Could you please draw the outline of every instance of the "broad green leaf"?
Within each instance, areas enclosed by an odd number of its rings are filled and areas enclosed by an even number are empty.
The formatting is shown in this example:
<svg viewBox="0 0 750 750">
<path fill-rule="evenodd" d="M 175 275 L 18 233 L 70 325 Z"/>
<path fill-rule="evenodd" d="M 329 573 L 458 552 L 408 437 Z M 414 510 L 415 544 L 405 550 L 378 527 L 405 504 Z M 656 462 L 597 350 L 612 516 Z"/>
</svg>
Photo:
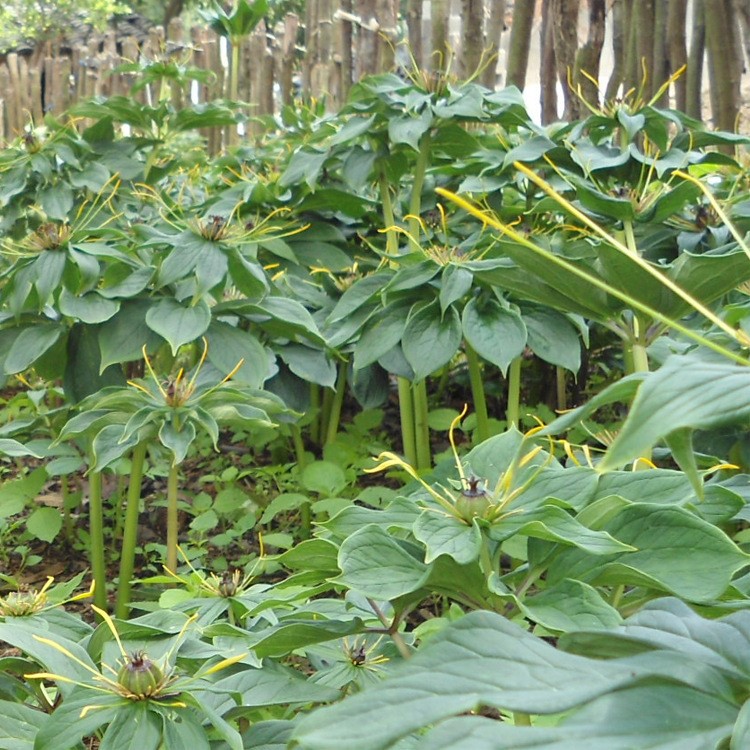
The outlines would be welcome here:
<svg viewBox="0 0 750 750">
<path fill-rule="evenodd" d="M 339 465 L 329 461 L 319 460 L 307 464 L 301 473 L 300 480 L 304 488 L 309 491 L 315 492 L 323 496 L 332 497 L 337 496 L 345 487 L 347 483 L 345 472 Z"/>
<path fill-rule="evenodd" d="M 42 323 L 31 327 L 23 329 L 11 346 L 5 359 L 4 366 L 6 374 L 13 374 L 21 372 L 27 369 L 58 341 L 63 331 L 62 327 L 55 323 Z"/>
<path fill-rule="evenodd" d="M 525 747 L 540 750 L 663 750 L 717 750 L 730 733 L 737 713 L 736 707 L 718 698 L 681 685 L 660 684 L 632 688 L 603 696 L 551 728 L 535 727 L 520 727 L 479 717 L 454 718 L 447 721 L 426 735 L 417 750 L 520 750 Z"/>
<path fill-rule="evenodd" d="M 161 341 L 160 337 L 146 324 L 146 316 L 152 304 L 149 300 L 134 300 L 123 302 L 119 311 L 98 329 L 98 337 L 101 356 L 100 372 L 104 371 L 109 365 L 142 359 L 144 346 L 151 352 Z"/>
<path fill-rule="evenodd" d="M 528 344 L 537 356 L 549 363 L 563 367 L 569 371 L 576 372 L 580 369 L 580 343 L 577 331 L 571 322 L 561 314 L 551 309 L 536 309 L 524 313 L 524 321 L 528 334 Z"/>
<path fill-rule="evenodd" d="M 408 112 L 400 116 L 396 116 L 388 118 L 388 132 L 390 140 L 394 144 L 405 144 L 411 146 L 415 151 L 419 150 L 421 139 L 431 126 L 433 121 L 433 115 L 429 108 L 424 108 L 421 113 L 415 115 L 414 113 Z"/>
<path fill-rule="evenodd" d="M 687 427 L 709 429 L 725 424 L 746 420 L 750 412 L 750 368 L 722 362 L 703 361 L 697 357 L 675 356 L 669 358 L 661 368 L 645 378 L 633 402 L 630 413 L 622 429 L 608 451 L 600 468 L 604 470 L 615 468 L 643 454 L 659 440 L 676 431 Z"/>
<path fill-rule="evenodd" d="M 23 445 L 23 444 L 14 439 L 2 438 L 0 441 L 0 455 L 4 455 L 16 457 L 25 456 L 32 456 L 37 458 L 41 458 L 41 455 Z"/>
<path fill-rule="evenodd" d="M 196 718 L 187 712 L 182 712 L 178 720 L 172 720 L 172 717 L 163 717 L 162 737 L 164 750 L 211 750 L 206 731 Z"/>
<path fill-rule="evenodd" d="M 44 718 L 44 714 L 25 704 L 2 700 L 0 704 L 0 747 L 4 750 L 33 750 L 35 738 L 40 724 Z"/>
<path fill-rule="evenodd" d="M 465 296 L 473 286 L 473 274 L 468 270 L 460 266 L 452 265 L 448 265 L 442 274 L 440 287 L 439 300 L 442 314 L 451 305 Z"/>
<path fill-rule="evenodd" d="M 336 364 L 321 350 L 312 348 L 299 344 L 288 344 L 281 347 L 278 352 L 280 357 L 294 374 L 306 381 L 330 388 L 335 388 L 337 373 Z"/>
<path fill-rule="evenodd" d="M 429 567 L 411 554 L 382 527 L 374 524 L 369 524 L 347 538 L 340 547 L 338 561 L 342 573 L 333 581 L 377 600 L 391 600 L 420 588 L 426 581 L 429 574 Z"/>
<path fill-rule="evenodd" d="M 173 421 L 164 421 L 161 426 L 158 434 L 159 440 L 173 455 L 173 462 L 179 464 L 183 462 L 192 443 L 196 436 L 196 430 L 192 421 L 188 421 L 182 424 L 178 430 Z"/>
<path fill-rule="evenodd" d="M 311 190 L 315 188 L 321 171 L 329 156 L 327 151 L 314 151 L 309 148 L 299 148 L 293 154 L 289 160 L 286 168 L 279 178 L 279 184 L 283 186 L 298 185 L 304 182 Z"/>
<path fill-rule="evenodd" d="M 136 747 L 140 750 L 158 750 L 161 744 L 162 736 L 162 720 L 156 713 L 150 710 L 149 701 L 128 701 L 121 706 L 115 717 L 109 725 L 100 743 L 100 750 L 124 750 Z"/>
<path fill-rule="evenodd" d="M 674 594 L 693 602 L 708 602 L 718 598 L 725 592 L 734 574 L 750 562 L 750 557 L 744 553 L 720 530 L 679 507 L 664 506 L 635 503 L 625 507 L 604 525 L 604 529 L 619 541 L 637 548 L 637 552 L 628 552 L 610 557 L 594 556 L 577 549 L 562 550 L 556 557 L 548 572 L 548 583 L 553 585 L 567 578 L 578 579 L 591 583 L 620 584 L 644 587 Z"/>
<path fill-rule="evenodd" d="M 600 408 L 615 402 L 628 401 L 636 394 L 642 382 L 649 377 L 649 373 L 637 372 L 622 378 L 598 393 L 584 405 L 563 414 L 541 430 L 538 435 L 552 435 L 560 433 L 588 418 Z"/>
<path fill-rule="evenodd" d="M 90 292 L 81 296 L 76 296 L 63 289 L 60 294 L 59 301 L 60 312 L 67 316 L 88 324 L 102 323 L 113 317 L 117 312 L 120 306 L 118 301 L 104 298 L 96 292 Z"/>
<path fill-rule="evenodd" d="M 73 192 L 71 188 L 64 183 L 60 183 L 48 187 L 39 192 L 39 201 L 43 210 L 49 219 L 64 221 L 68 219 L 68 214 L 73 206 Z"/>
<path fill-rule="evenodd" d="M 348 698 L 336 705 L 317 710 L 300 722 L 293 736 L 304 750 L 385 750 L 401 737 L 445 718 L 486 705 L 527 713 L 556 713 L 568 710 L 609 692 L 633 683 L 643 676 L 643 671 L 613 662 L 599 661 L 564 653 L 494 613 L 477 610 L 451 624 L 429 642 L 380 685 Z"/>
<path fill-rule="evenodd" d="M 491 527 L 490 536 L 499 541 L 518 533 L 545 540 L 574 546 L 593 555 L 606 555 L 616 552 L 633 552 L 636 548 L 616 538 L 610 533 L 587 528 L 571 515 L 557 506 L 547 505 L 528 512 L 521 513 L 500 521 Z M 522 500 L 512 505 L 510 509 L 523 508 Z"/>
<path fill-rule="evenodd" d="M 59 250 L 47 250 L 41 252 L 30 267 L 30 271 L 41 303 L 46 304 L 52 294 L 60 284 L 66 263 L 66 254 Z"/>
<path fill-rule="evenodd" d="M 458 349 L 462 336 L 461 325 L 457 311 L 451 306 L 441 318 L 437 303 L 433 303 L 418 311 L 409 318 L 403 334 L 402 345 L 404 354 L 414 373 L 415 380 L 421 380 L 450 361 Z"/>
<path fill-rule="evenodd" d="M 101 471 L 128 453 L 138 443 L 138 435 L 132 435 L 128 440 L 122 441 L 123 426 L 118 424 L 107 425 L 97 432 L 91 444 L 91 449 L 94 455 L 94 461 L 91 467 L 92 471 Z"/>
<path fill-rule="evenodd" d="M 353 363 L 354 369 L 362 369 L 375 362 L 392 349 L 401 341 L 406 325 L 407 317 L 411 304 L 405 305 L 389 305 L 375 317 L 370 319 L 354 349 Z"/>
<path fill-rule="evenodd" d="M 66 396 L 70 402 L 76 402 L 108 386 L 126 386 L 126 381 L 122 368 L 115 365 L 101 369 L 100 336 L 99 326 L 92 326 L 82 323 L 76 323 L 70 330 L 66 344 L 67 352 L 63 380 Z"/>
<path fill-rule="evenodd" d="M 499 367 L 504 375 L 512 361 L 523 353 L 527 339 L 527 329 L 520 315 L 504 308 L 496 301 L 491 299 L 481 302 L 473 298 L 465 306 L 462 317 L 463 334 L 466 340 L 483 359 Z"/>
<path fill-rule="evenodd" d="M 28 532 L 36 538 L 46 542 L 51 543 L 59 532 L 62 526 L 62 516 L 60 512 L 57 508 L 49 507 L 42 507 L 33 511 L 26 521 L 26 527 Z"/>
<path fill-rule="evenodd" d="M 153 305 L 146 314 L 145 321 L 149 328 L 167 340 L 171 347 L 172 353 L 176 355 L 180 347 L 197 339 L 205 333 L 212 317 L 207 303 L 202 299 L 194 306 L 186 307 L 171 298 L 165 298 Z"/>
<path fill-rule="evenodd" d="M 251 706 L 256 707 L 282 704 L 324 702 L 333 701 L 340 697 L 339 691 L 306 679 L 297 671 L 267 659 L 261 668 L 253 669 L 245 669 L 215 682 L 212 687 L 212 692 L 230 693 L 239 698 L 239 705 L 246 707 Z"/>
<path fill-rule="evenodd" d="M 77 747 L 79 742 L 85 737 L 93 734 L 100 727 L 112 721 L 127 704 L 126 700 L 114 694 L 98 693 L 91 690 L 76 687 L 73 693 L 66 697 L 61 705 L 52 713 L 47 715 L 42 722 L 34 743 L 34 750 L 58 750 Z M 81 713 L 87 706 L 90 707 L 82 717 Z"/>
<path fill-rule="evenodd" d="M 426 546 L 425 563 L 429 564 L 441 555 L 447 555 L 451 557 L 459 564 L 467 564 L 478 559 L 482 541 L 480 531 L 476 524 L 470 524 L 463 523 L 456 518 L 445 513 L 428 510 L 421 513 L 414 525 L 413 532 L 416 539 Z"/>
<path fill-rule="evenodd" d="M 243 364 L 233 377 L 235 381 L 244 382 L 254 387 L 261 387 L 270 374 L 270 363 L 265 349 L 254 335 L 244 330 L 219 321 L 212 321 L 206 333 L 206 338 L 208 342 L 208 359 L 222 374 L 227 375 L 236 367 L 240 360 L 244 360 Z"/>
<path fill-rule="evenodd" d="M 611 628 L 621 623 L 622 619 L 616 609 L 605 602 L 595 588 L 579 581 L 567 579 L 520 602 L 519 607 L 526 617 L 550 631 L 568 632 L 574 630 Z"/>
<path fill-rule="evenodd" d="M 17 618 L 7 617 L 0 624 L 0 639 L 28 655 L 41 665 L 44 671 L 64 676 L 88 684 L 92 681 L 92 671 L 97 669 L 84 648 L 60 634 L 51 632 L 49 623 L 39 616 Z M 70 683 L 59 681 L 58 688 L 67 703 L 68 697 L 78 688 Z M 54 641 L 76 657 L 79 661 L 77 662 L 38 638 Z M 91 701 L 93 697 L 90 691 L 82 691 Z"/>
<path fill-rule="evenodd" d="M 746 682 L 750 673 L 750 616 L 746 610 L 733 613 L 719 620 L 702 617 L 679 599 L 668 597 L 649 602 L 638 612 L 626 620 L 621 626 L 605 632 L 584 631 L 563 636 L 561 643 L 566 650 L 581 653 L 590 653 L 598 657 L 607 657 L 641 653 L 645 650 L 676 653 L 679 659 L 690 660 L 717 670 L 734 682 Z"/>
</svg>

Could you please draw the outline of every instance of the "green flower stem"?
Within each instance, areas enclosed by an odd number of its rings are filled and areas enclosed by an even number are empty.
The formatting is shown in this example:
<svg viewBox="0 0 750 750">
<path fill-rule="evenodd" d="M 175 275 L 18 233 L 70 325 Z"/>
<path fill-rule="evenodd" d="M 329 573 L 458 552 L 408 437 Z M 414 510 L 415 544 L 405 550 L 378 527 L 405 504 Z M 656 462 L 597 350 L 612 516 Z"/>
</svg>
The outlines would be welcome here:
<svg viewBox="0 0 750 750">
<path fill-rule="evenodd" d="M 396 220 L 393 208 L 393 204 L 390 192 L 390 188 L 384 167 L 380 171 L 379 183 L 385 228 L 386 240 L 386 251 L 388 255 L 395 256 L 398 251 L 398 235 L 395 229 Z"/>
<path fill-rule="evenodd" d="M 415 424 L 414 407 L 411 386 L 410 382 L 404 377 L 398 377 L 398 392 L 400 417 L 403 451 L 405 462 L 411 466 L 416 466 L 417 462 L 415 435 Z"/>
<path fill-rule="evenodd" d="M 515 726 L 525 726 L 529 727 L 532 726 L 531 718 L 529 714 L 520 712 L 513 712 L 513 721 Z"/>
<path fill-rule="evenodd" d="M 420 220 L 422 192 L 425 177 L 430 155 L 431 139 L 430 134 L 425 134 L 421 139 L 419 151 L 414 169 L 414 178 L 410 200 L 409 209 L 410 217 L 408 227 L 409 234 L 412 242 L 419 248 L 419 238 L 421 229 Z"/>
<path fill-rule="evenodd" d="M 334 396 L 334 391 L 330 388 L 324 388 L 320 414 L 320 426 L 319 445 L 323 445 L 328 433 L 328 429 Z"/>
<path fill-rule="evenodd" d="M 338 374 L 334 396 L 331 405 L 327 426 L 325 444 L 327 445 L 335 441 L 339 431 L 341 413 L 346 390 L 348 365 L 347 360 L 339 363 L 338 370 Z"/>
<path fill-rule="evenodd" d="M 490 437 L 490 430 L 485 391 L 482 376 L 481 366 L 478 355 L 468 342 L 465 342 L 465 354 L 468 366 L 469 376 L 474 408 L 477 420 L 477 432 L 478 442 L 482 442 L 486 440 Z"/>
<path fill-rule="evenodd" d="M 99 608 L 107 611 L 105 550 L 103 532 L 102 476 L 100 472 L 91 471 L 89 475 L 89 506 L 90 560 L 95 587 L 94 602 Z"/>
<path fill-rule="evenodd" d="M 114 525 L 112 537 L 115 542 L 121 539 L 123 523 L 123 503 L 125 494 L 126 480 L 125 475 L 120 474 L 117 478 L 117 484 L 114 499 L 115 512 L 114 519 Z"/>
<path fill-rule="evenodd" d="M 567 409 L 567 385 L 566 381 L 567 377 L 565 368 L 558 366 L 556 368 L 556 393 L 557 407 L 559 410 L 563 410 Z"/>
<path fill-rule="evenodd" d="M 494 571 L 493 563 L 489 548 L 489 540 L 483 533 L 480 548 L 480 567 L 485 578 L 489 579 Z"/>
<path fill-rule="evenodd" d="M 520 397 L 521 371 L 522 357 L 517 357 L 511 363 L 509 367 L 507 382 L 508 393 L 507 394 L 507 403 L 506 420 L 508 429 L 512 426 L 518 427 L 520 420 Z"/>
<path fill-rule="evenodd" d="M 415 441 L 417 461 L 416 465 L 417 471 L 428 471 L 432 465 L 428 418 L 429 412 L 427 396 L 426 379 L 413 383 L 413 396 L 415 420 Z"/>
<path fill-rule="evenodd" d="M 642 342 L 633 342 L 631 351 L 632 355 L 633 372 L 648 372 L 649 368 L 648 357 L 646 347 Z"/>
<path fill-rule="evenodd" d="M 387 618 L 376 602 L 368 596 L 367 601 L 371 608 L 385 628 L 387 632 L 391 637 L 399 652 L 404 659 L 409 659 L 412 655 L 411 651 L 398 630 L 398 621 L 395 619 L 393 623 L 389 623 Z"/>
<path fill-rule="evenodd" d="M 167 491 L 167 542 L 166 565 L 171 571 L 176 572 L 177 568 L 178 524 L 178 494 L 179 464 L 173 463 L 170 467 L 168 478 Z"/>
<path fill-rule="evenodd" d="M 625 585 L 619 585 L 613 589 L 610 599 L 610 604 L 613 608 L 617 609 L 619 606 L 625 589 Z"/>
<path fill-rule="evenodd" d="M 310 383 L 310 409 L 314 416 L 313 420 L 310 425 L 310 439 L 313 444 L 319 445 L 321 431 L 320 388 L 319 384 Z"/>
<path fill-rule="evenodd" d="M 115 613 L 117 617 L 123 619 L 128 616 L 138 532 L 138 525 L 141 496 L 141 486 L 147 449 L 147 441 L 142 441 L 135 446 L 131 459 L 131 469 L 127 493 L 125 516 Z"/>
<path fill-rule="evenodd" d="M 301 430 L 298 424 L 293 424 L 291 427 L 293 442 L 298 470 L 301 472 L 307 464 L 307 456 L 303 442 Z M 303 538 L 309 538 L 311 533 L 312 517 L 310 502 L 305 502 L 300 507 L 300 519 L 301 533 Z"/>
</svg>

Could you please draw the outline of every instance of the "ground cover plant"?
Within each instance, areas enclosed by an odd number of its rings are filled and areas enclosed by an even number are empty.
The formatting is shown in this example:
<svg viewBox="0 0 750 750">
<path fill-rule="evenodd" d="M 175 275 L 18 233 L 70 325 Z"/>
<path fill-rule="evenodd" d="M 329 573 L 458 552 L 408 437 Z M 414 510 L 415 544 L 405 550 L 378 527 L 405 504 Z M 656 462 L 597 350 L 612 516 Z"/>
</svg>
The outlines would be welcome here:
<svg viewBox="0 0 750 750">
<path fill-rule="evenodd" d="M 743 430 L 750 412 L 747 360 L 750 263 L 748 177 L 743 136 L 713 132 L 682 113 L 630 98 L 577 122 L 540 127 L 529 118 L 516 89 L 495 92 L 442 77 L 381 75 L 359 82 L 341 111 L 327 114 L 319 105 L 287 107 L 263 139 L 242 141 L 216 160 L 201 151 L 201 128 L 234 120 L 230 103 L 176 110 L 158 96 L 162 72 L 141 71 L 156 95 L 149 106 L 127 97 L 87 102 L 62 121 L 49 117 L 0 152 L 1 257 L 0 364 L 4 372 L 0 521 L 4 588 L 0 600 L 0 747 L 16 748 L 186 748 L 620 748 L 743 748 L 748 742 L 748 448 Z M 45 578 L 54 547 L 87 560 L 75 577 Z"/>
</svg>

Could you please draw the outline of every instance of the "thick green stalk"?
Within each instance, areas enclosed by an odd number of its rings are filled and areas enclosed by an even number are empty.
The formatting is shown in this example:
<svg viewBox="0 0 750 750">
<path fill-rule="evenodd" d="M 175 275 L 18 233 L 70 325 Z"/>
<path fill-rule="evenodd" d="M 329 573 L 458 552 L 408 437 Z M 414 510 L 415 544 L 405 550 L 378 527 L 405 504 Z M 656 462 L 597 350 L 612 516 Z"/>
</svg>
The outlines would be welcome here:
<svg viewBox="0 0 750 750">
<path fill-rule="evenodd" d="M 316 445 L 320 445 L 321 425 L 320 394 L 320 386 L 315 383 L 310 383 L 310 410 L 314 416 L 309 428 L 310 434 L 310 441 Z"/>
<path fill-rule="evenodd" d="M 179 464 L 173 463 L 170 467 L 168 478 L 167 491 L 167 542 L 166 565 L 169 570 L 176 572 L 177 568 L 178 522 L 178 494 Z"/>
<path fill-rule="evenodd" d="M 507 402 L 506 421 L 508 429 L 513 426 L 518 428 L 520 421 L 520 399 L 521 371 L 522 357 L 517 357 L 510 363 L 507 381 Z"/>
<path fill-rule="evenodd" d="M 529 714 L 520 712 L 514 712 L 513 715 L 514 726 L 525 726 L 529 727 L 532 726 L 531 718 Z"/>
<path fill-rule="evenodd" d="M 430 155 L 431 139 L 428 133 L 421 138 L 420 147 L 414 170 L 414 178 L 409 207 L 410 218 L 408 226 L 409 234 L 413 243 L 419 248 L 419 240 L 421 228 L 420 221 L 422 191 Z"/>
<path fill-rule="evenodd" d="M 301 430 L 298 424 L 293 424 L 291 428 L 294 447 L 298 470 L 301 472 L 307 464 L 307 457 L 302 436 Z M 311 530 L 312 519 L 311 508 L 310 504 L 306 502 L 300 508 L 300 523 L 303 538 L 309 538 Z"/>
<path fill-rule="evenodd" d="M 403 377 L 398 377 L 398 391 L 402 441 L 404 458 L 407 464 L 416 467 L 417 463 L 415 432 L 415 420 L 413 399 L 410 381 Z"/>
<path fill-rule="evenodd" d="M 427 471 L 432 467 L 432 462 L 428 420 L 429 412 L 427 395 L 426 380 L 423 379 L 413 384 L 413 396 L 415 420 L 415 441 L 417 461 L 416 465 L 417 471 Z"/>
<path fill-rule="evenodd" d="M 558 410 L 563 410 L 567 409 L 567 394 L 566 371 L 564 367 L 556 366 L 556 397 Z"/>
<path fill-rule="evenodd" d="M 478 442 L 482 442 L 490 437 L 490 431 L 485 392 L 482 376 L 481 366 L 478 355 L 468 342 L 465 342 L 465 353 L 467 361 L 474 408 L 477 420 L 477 434 Z"/>
<path fill-rule="evenodd" d="M 125 515 L 115 613 L 118 618 L 126 618 L 128 615 L 137 541 L 141 494 L 141 486 L 147 449 L 147 444 L 145 440 L 134 447 L 131 459 L 131 470 L 128 484 Z"/>
<path fill-rule="evenodd" d="M 348 362 L 344 361 L 339 364 L 339 370 L 336 385 L 335 394 L 332 401 L 327 426 L 325 445 L 327 445 L 335 441 L 338 434 L 343 403 L 346 389 L 347 379 Z"/>
<path fill-rule="evenodd" d="M 320 411 L 320 426 L 319 445 L 323 445 L 328 433 L 328 425 L 330 421 L 331 410 L 333 405 L 334 393 L 333 389 L 329 388 L 324 388 L 323 395 Z"/>
<path fill-rule="evenodd" d="M 99 608 L 107 611 L 105 550 L 103 530 L 102 476 L 100 472 L 91 471 L 89 475 L 89 506 L 90 560 L 95 587 L 94 602 Z"/>
<path fill-rule="evenodd" d="M 386 251 L 388 255 L 395 256 L 398 251 L 398 236 L 395 227 L 395 217 L 392 199 L 390 192 L 390 188 L 384 168 L 380 172 L 379 183 L 385 228 L 386 240 Z"/>
</svg>

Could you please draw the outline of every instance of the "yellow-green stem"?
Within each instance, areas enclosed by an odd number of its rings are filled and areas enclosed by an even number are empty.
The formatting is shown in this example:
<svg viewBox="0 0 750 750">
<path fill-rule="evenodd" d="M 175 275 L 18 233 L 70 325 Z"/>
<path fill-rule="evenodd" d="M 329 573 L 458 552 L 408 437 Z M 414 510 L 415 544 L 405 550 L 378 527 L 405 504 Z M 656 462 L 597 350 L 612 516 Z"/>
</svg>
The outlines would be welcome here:
<svg viewBox="0 0 750 750">
<path fill-rule="evenodd" d="M 517 357 L 511 363 L 509 367 L 507 382 L 508 393 L 507 394 L 507 402 L 506 421 L 508 429 L 512 426 L 518 427 L 520 420 L 520 397 L 521 371 L 522 357 Z"/>
<path fill-rule="evenodd" d="M 417 461 L 416 465 L 417 471 L 427 471 L 432 467 L 431 456 L 431 451 L 428 420 L 429 412 L 427 395 L 426 380 L 423 379 L 413 384 L 413 396 L 415 420 L 415 440 Z"/>
<path fill-rule="evenodd" d="M 95 588 L 94 597 L 94 603 L 102 610 L 107 611 L 105 550 L 103 534 L 103 510 L 102 487 L 102 476 L 100 472 L 91 471 L 89 475 L 89 506 L 90 560 Z"/>
<path fill-rule="evenodd" d="M 338 434 L 343 403 L 346 390 L 348 365 L 347 361 L 339 362 L 339 368 L 335 394 L 332 402 L 328 420 L 325 445 L 327 445 L 335 441 Z"/>
<path fill-rule="evenodd" d="M 488 414 L 481 367 L 478 355 L 468 342 L 465 342 L 465 354 L 467 362 L 473 402 L 477 423 L 477 442 L 482 442 L 490 437 L 489 419 Z"/>
<path fill-rule="evenodd" d="M 398 251 L 398 236 L 395 227 L 395 215 L 393 209 L 393 204 L 390 192 L 390 188 L 384 168 L 383 168 L 380 175 L 379 182 L 386 237 L 386 252 L 390 255 L 396 255 Z"/>
<path fill-rule="evenodd" d="M 415 418 L 411 384 L 405 377 L 398 377 L 398 387 L 399 407 L 402 441 L 402 446 L 405 462 L 411 466 L 416 466 L 417 462 L 415 436 Z"/>
<path fill-rule="evenodd" d="M 529 714 L 520 712 L 514 712 L 513 717 L 514 725 L 519 726 L 524 726 L 528 727 L 532 726 L 531 718 Z"/>
<path fill-rule="evenodd" d="M 178 494 L 179 464 L 173 463 L 170 467 L 168 478 L 167 491 L 167 545 L 166 564 L 169 569 L 176 572 L 177 566 L 178 526 Z"/>
<path fill-rule="evenodd" d="M 131 470 L 128 484 L 125 515 L 115 613 L 118 618 L 124 618 L 128 616 L 138 532 L 138 526 L 141 496 L 141 486 L 147 449 L 147 444 L 144 440 L 134 448 L 131 460 Z"/>
<path fill-rule="evenodd" d="M 320 385 L 311 382 L 310 387 L 310 409 L 313 415 L 313 420 L 310 425 L 310 439 L 313 444 L 319 445 L 321 430 L 320 390 Z"/>
<path fill-rule="evenodd" d="M 419 240 L 421 228 L 420 220 L 422 192 L 426 172 L 430 156 L 431 138 L 429 134 L 425 134 L 422 138 L 420 143 L 420 147 L 414 170 L 414 177 L 409 207 L 410 218 L 408 228 L 412 243 L 419 249 Z"/>
<path fill-rule="evenodd" d="M 558 410 L 563 410 L 567 409 L 567 375 L 566 371 L 563 367 L 557 366 L 556 369 L 556 392 L 557 406 Z"/>
</svg>

